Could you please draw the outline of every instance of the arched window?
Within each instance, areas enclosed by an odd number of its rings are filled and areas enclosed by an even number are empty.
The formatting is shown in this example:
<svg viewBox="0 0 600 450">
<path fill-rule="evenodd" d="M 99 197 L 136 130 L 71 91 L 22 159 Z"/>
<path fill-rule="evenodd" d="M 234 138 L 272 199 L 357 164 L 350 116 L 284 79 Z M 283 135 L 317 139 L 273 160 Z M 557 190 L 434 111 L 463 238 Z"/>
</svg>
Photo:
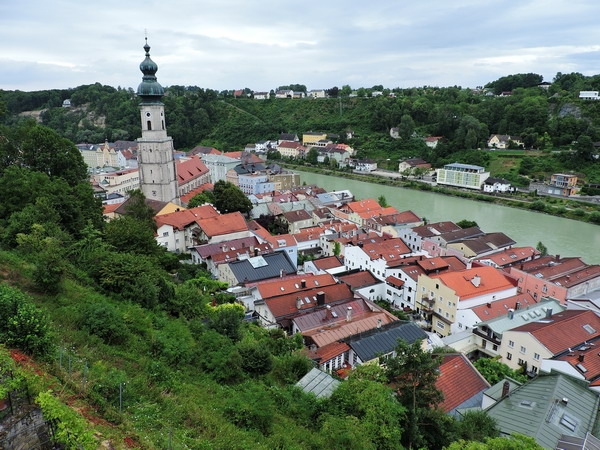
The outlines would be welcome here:
<svg viewBox="0 0 600 450">
<path fill-rule="evenodd" d="M 150 132 L 152 129 L 151 121 L 149 119 L 147 122 L 147 128 Z"/>
</svg>

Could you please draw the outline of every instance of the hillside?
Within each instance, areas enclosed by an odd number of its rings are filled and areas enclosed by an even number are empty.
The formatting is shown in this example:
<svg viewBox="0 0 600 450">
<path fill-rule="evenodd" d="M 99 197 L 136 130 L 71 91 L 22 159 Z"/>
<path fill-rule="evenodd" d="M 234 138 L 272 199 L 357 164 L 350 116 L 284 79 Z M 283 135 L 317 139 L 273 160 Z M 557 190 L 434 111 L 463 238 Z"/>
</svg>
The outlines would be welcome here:
<svg viewBox="0 0 600 450">
<path fill-rule="evenodd" d="M 361 157 L 376 158 L 382 167 L 393 169 L 400 158 L 420 156 L 437 166 L 456 161 L 489 166 L 492 162 L 490 157 L 474 150 L 484 148 L 491 134 L 519 136 L 528 152 L 515 155 L 515 164 L 493 165 L 492 175 L 512 174 L 529 176 L 532 180 L 556 171 L 577 171 L 586 183 L 600 183 L 594 142 L 600 142 L 600 103 L 578 99 L 579 90 L 600 88 L 599 76 L 587 77 L 580 74 L 558 74 L 548 90 L 531 84 L 536 77 L 516 74 L 489 83 L 487 89 L 471 90 L 454 87 L 439 88 L 385 89 L 384 95 L 373 97 L 364 88 L 358 97 L 341 96 L 322 99 L 282 99 L 256 100 L 252 98 L 234 98 L 231 93 L 193 87 L 170 86 L 164 99 L 168 132 L 173 138 L 177 149 L 190 149 L 197 145 L 212 146 L 224 151 L 239 150 L 247 144 L 263 140 L 274 140 L 283 132 L 302 134 L 307 131 L 320 131 L 339 135 L 339 141 L 345 142 L 347 130 L 355 131 L 351 143 Z M 138 99 L 132 89 L 117 89 L 97 84 L 66 90 L 25 93 L 17 91 L 1 92 L 0 99 L 8 106 L 4 121 L 8 125 L 18 122 L 22 113 L 44 110 L 38 114 L 41 121 L 75 143 L 98 143 L 108 141 L 136 139 L 139 135 Z M 442 143 L 432 150 L 423 144 L 424 136 L 443 136 Z M 391 139 L 389 130 L 397 126 L 400 139 Z M 492 95 L 501 88 L 510 88 L 511 95 Z M 61 108 L 62 100 L 71 98 L 72 108 Z"/>
</svg>

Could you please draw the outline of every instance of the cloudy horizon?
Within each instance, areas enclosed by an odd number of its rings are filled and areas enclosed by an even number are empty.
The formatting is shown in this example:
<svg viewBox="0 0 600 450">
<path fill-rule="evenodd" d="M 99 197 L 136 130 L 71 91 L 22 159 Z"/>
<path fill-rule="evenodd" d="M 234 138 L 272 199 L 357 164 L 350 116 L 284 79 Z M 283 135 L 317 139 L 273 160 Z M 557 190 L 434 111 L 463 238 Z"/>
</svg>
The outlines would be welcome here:
<svg viewBox="0 0 600 450">
<path fill-rule="evenodd" d="M 174 0 L 170 2 L 101 0 L 92 4 L 67 0 L 7 0 L 0 8 L 0 89 L 29 91 L 72 88 L 93 83 L 135 89 L 141 80 L 140 63 L 144 58 L 144 39 L 147 34 L 152 59 L 159 65 L 158 80 L 163 86 L 181 85 L 220 90 L 249 88 L 254 91 L 269 91 L 282 85 L 303 84 L 309 89 L 328 89 L 334 86 L 404 88 L 427 86 L 482 86 L 503 76 L 519 73 L 538 73 L 550 82 L 557 73 L 579 72 L 587 76 L 600 73 L 597 62 L 600 58 L 600 28 L 596 23 L 597 3 L 587 0 L 530 0 L 516 3 L 508 0 L 427 0 L 403 4 L 389 0 L 368 3 L 336 0 L 320 1 L 309 0 L 300 6 L 290 0 L 253 2 L 238 0 L 207 0 L 197 3 L 184 0 Z"/>
</svg>

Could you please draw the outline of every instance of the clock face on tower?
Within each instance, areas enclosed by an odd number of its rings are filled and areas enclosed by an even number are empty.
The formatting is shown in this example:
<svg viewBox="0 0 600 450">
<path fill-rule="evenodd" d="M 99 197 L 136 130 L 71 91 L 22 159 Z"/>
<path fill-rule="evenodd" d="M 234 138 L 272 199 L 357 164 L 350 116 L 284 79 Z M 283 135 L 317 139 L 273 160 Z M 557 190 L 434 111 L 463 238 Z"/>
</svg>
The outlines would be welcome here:
<svg viewBox="0 0 600 450">
<path fill-rule="evenodd" d="M 149 113 L 148 111 L 146 114 L 146 117 L 150 117 L 151 115 L 150 111 Z"/>
</svg>

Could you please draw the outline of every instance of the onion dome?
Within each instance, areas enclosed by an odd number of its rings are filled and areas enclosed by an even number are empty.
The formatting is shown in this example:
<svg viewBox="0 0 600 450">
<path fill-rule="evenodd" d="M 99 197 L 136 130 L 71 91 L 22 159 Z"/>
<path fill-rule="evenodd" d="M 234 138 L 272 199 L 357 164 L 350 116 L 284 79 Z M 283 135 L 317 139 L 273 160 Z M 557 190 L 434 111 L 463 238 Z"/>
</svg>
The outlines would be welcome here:
<svg viewBox="0 0 600 450">
<path fill-rule="evenodd" d="M 164 88 L 159 84 L 155 75 L 158 70 L 158 66 L 150 57 L 150 47 L 148 44 L 146 38 L 146 43 L 144 47 L 146 53 L 144 61 L 140 65 L 140 69 L 143 74 L 142 81 L 138 87 L 137 91 L 137 95 L 141 98 L 143 103 L 160 103 L 161 99 L 164 94 Z"/>
</svg>

